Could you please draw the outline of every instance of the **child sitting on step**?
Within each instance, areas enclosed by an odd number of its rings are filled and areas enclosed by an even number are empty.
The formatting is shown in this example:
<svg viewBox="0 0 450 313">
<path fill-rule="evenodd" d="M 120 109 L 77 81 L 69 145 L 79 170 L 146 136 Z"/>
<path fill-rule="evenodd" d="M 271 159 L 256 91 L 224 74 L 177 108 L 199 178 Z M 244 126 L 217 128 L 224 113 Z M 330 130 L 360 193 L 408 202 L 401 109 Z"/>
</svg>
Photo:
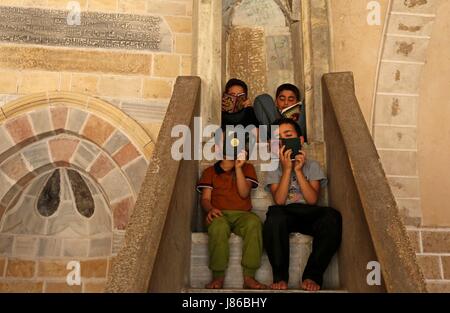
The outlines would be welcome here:
<svg viewBox="0 0 450 313">
<path fill-rule="evenodd" d="M 323 275 L 329 263 L 340 245 L 342 233 L 342 218 L 340 213 L 334 208 L 317 206 L 321 186 L 325 186 L 327 180 L 318 162 L 307 158 L 305 151 L 301 150 L 297 153 L 283 145 L 279 152 L 280 163 L 278 169 L 267 173 L 265 183 L 265 189 L 271 192 L 275 205 L 268 208 L 263 230 L 264 245 L 272 268 L 273 276 L 273 283 L 269 288 L 277 290 L 284 290 L 288 289 L 290 255 L 289 234 L 293 232 L 299 232 L 313 237 L 312 251 L 304 270 L 300 288 L 309 291 L 319 291 L 322 286 Z M 272 138 L 278 138 L 286 143 L 290 140 L 304 142 L 301 129 L 293 119 L 282 118 L 272 123 L 279 128 L 275 130 Z"/>
<path fill-rule="evenodd" d="M 254 166 L 246 162 L 246 153 L 243 149 L 238 156 L 232 153 L 224 153 L 225 158 L 204 171 L 197 185 L 197 190 L 201 192 L 201 205 L 207 213 L 206 221 L 208 229 L 209 266 L 213 275 L 213 280 L 204 287 L 208 289 L 222 289 L 224 284 L 226 270 L 228 266 L 229 256 L 229 239 L 231 232 L 243 238 L 242 258 L 241 263 L 243 268 L 244 284 L 243 289 L 264 289 L 268 287 L 255 280 L 255 274 L 261 263 L 261 258 L 263 250 L 262 225 L 260 218 L 255 214 L 250 212 L 252 208 L 251 197 L 251 189 L 259 186 Z"/>
</svg>

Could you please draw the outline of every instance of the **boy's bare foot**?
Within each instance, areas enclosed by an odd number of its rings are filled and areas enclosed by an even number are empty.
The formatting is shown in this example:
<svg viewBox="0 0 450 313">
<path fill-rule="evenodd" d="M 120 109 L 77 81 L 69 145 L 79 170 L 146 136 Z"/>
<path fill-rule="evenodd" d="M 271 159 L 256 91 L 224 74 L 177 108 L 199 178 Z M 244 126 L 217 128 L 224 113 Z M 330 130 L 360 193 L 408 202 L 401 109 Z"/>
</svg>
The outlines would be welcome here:
<svg viewBox="0 0 450 313">
<path fill-rule="evenodd" d="M 222 289 L 223 287 L 225 277 L 219 277 L 214 279 L 204 287 L 207 289 Z"/>
<path fill-rule="evenodd" d="M 246 289 L 255 289 L 260 290 L 267 289 L 267 287 L 266 285 L 259 282 L 253 278 L 249 276 L 245 276 L 244 279 L 244 283 L 243 288 Z"/>
<path fill-rule="evenodd" d="M 321 288 L 317 283 L 312 280 L 308 279 L 306 279 L 302 282 L 301 287 L 301 289 L 308 291 L 319 291 Z"/>
<path fill-rule="evenodd" d="M 274 290 L 286 290 L 288 289 L 288 285 L 287 282 L 283 281 L 279 281 L 279 282 L 274 283 L 270 285 L 270 288 Z"/>
</svg>

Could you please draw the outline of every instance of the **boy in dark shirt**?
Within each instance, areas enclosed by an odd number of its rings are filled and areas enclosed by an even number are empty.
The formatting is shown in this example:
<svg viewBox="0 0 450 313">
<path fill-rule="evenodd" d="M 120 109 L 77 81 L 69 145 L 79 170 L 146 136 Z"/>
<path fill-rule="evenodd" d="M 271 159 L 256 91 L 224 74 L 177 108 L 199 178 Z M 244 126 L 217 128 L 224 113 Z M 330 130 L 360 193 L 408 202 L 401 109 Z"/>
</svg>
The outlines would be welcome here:
<svg viewBox="0 0 450 313">
<path fill-rule="evenodd" d="M 238 79 L 233 78 L 228 81 L 225 87 L 225 90 L 222 101 L 222 108 L 221 127 L 224 132 L 227 125 L 232 126 L 242 125 L 244 128 L 250 126 L 254 127 L 256 130 L 259 126 L 258 118 L 257 120 L 251 101 L 248 97 L 248 88 L 247 84 L 243 81 Z M 225 101 L 230 97 L 239 97 L 246 100 L 242 101 L 238 101 L 240 105 L 236 106 L 230 105 L 229 101 Z"/>
</svg>

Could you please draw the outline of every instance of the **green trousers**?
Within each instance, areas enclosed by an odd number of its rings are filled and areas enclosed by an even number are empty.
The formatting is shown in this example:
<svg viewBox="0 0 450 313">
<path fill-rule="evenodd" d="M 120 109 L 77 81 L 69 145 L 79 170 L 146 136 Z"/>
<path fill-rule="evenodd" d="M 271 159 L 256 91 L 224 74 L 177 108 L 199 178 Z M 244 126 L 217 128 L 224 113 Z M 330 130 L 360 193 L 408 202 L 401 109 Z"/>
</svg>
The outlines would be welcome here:
<svg viewBox="0 0 450 313">
<path fill-rule="evenodd" d="M 229 256 L 229 239 L 231 232 L 239 236 L 243 239 L 242 256 L 241 264 L 243 268 L 243 272 L 244 276 L 254 277 L 257 270 L 260 266 L 263 248 L 262 233 L 262 223 L 259 217 L 255 214 L 251 212 L 239 211 L 222 211 L 223 217 L 214 218 L 212 222 L 208 227 L 208 232 L 209 238 L 208 243 L 209 255 L 210 259 L 209 266 L 213 273 L 213 278 L 223 277 L 228 266 Z"/>
</svg>

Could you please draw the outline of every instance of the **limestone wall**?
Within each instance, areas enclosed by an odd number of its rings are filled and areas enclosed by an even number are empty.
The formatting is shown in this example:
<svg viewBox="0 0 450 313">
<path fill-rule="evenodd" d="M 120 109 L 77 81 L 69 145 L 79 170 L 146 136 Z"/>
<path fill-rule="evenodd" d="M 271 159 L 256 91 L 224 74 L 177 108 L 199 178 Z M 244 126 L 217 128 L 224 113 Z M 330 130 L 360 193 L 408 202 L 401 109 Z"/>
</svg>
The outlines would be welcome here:
<svg viewBox="0 0 450 313">
<path fill-rule="evenodd" d="M 0 291 L 13 292 L 99 292 L 103 290 L 112 261 L 122 245 L 126 228 L 143 181 L 161 124 L 164 118 L 176 77 L 190 74 L 192 47 L 192 0 L 80 0 L 80 25 L 76 24 L 73 7 L 66 10 L 69 0 L 7 1 L 1 0 L 0 6 Z M 71 261 L 80 262 L 81 284 L 70 286 L 66 283 L 67 274 L 74 269 L 66 266 Z M 72 16 L 74 24 L 69 26 L 67 16 Z M 61 177 L 53 182 L 52 177 Z"/>
<path fill-rule="evenodd" d="M 417 140 L 418 144 L 418 169 L 420 180 L 420 192 L 421 206 L 423 218 L 421 227 L 411 229 L 419 239 L 420 260 L 432 291 L 441 291 L 450 292 L 450 205 L 448 201 L 448 192 L 450 188 L 450 168 L 448 164 L 450 153 L 449 145 L 450 139 L 449 118 L 450 114 L 449 107 L 450 92 L 449 88 L 450 76 L 450 41 L 448 35 L 450 31 L 450 2 L 444 0 L 436 13 L 436 18 L 427 53 L 427 62 L 424 67 L 419 87 L 421 91 L 419 99 Z"/>
<path fill-rule="evenodd" d="M 97 96 L 114 104 L 146 127 L 155 140 L 172 92 L 174 79 L 179 75 L 190 74 L 192 43 L 192 0 L 161 1 L 157 0 L 80 0 L 81 16 L 81 26 L 74 25 L 69 28 L 55 28 L 51 21 L 55 15 L 62 24 L 71 11 L 65 9 L 70 1 L 65 0 L 25 1 L 0 1 L 0 11 L 2 15 L 14 15 L 8 9 L 19 7 L 23 9 L 37 8 L 46 11 L 28 12 L 16 12 L 16 16 L 35 16 L 24 25 L 31 25 L 38 21 L 46 26 L 42 29 L 34 28 L 35 32 L 44 39 L 37 44 L 31 39 L 14 40 L 14 36 L 24 36 L 24 29 L 19 28 L 24 22 L 11 23 L 17 30 L 10 30 L 10 35 L 0 41 L 0 106 L 20 96 L 43 91 L 69 91 Z M 119 41 L 124 37 L 96 33 L 107 29 L 115 31 L 119 35 L 135 33 L 136 45 L 112 42 Z M 89 27 L 83 24 L 84 18 L 93 23 L 101 18 L 117 23 L 113 29 L 94 24 Z M 45 44 L 47 37 L 52 38 L 57 37 L 74 39 L 69 42 L 51 46 Z M 110 16 L 115 13 L 136 15 L 131 17 L 124 15 L 116 20 Z M 86 39 L 111 38 L 97 44 Z M 122 27 L 130 27 L 133 31 L 120 33 Z M 141 17 L 152 17 L 154 20 L 146 21 Z M 66 31 L 58 34 L 51 28 Z M 2 26 L 6 25 L 9 20 L 3 18 Z M 64 14 L 58 14 L 58 10 L 65 10 Z M 144 47 L 140 50 L 139 43 Z M 155 28 L 146 31 L 151 26 Z M 80 32 L 75 31 L 80 27 Z"/>
<path fill-rule="evenodd" d="M 300 83 L 295 81 L 295 70 L 302 70 L 294 67 L 293 53 L 300 48 L 295 45 L 301 40 L 293 35 L 292 27 L 300 27 L 299 20 L 300 13 L 299 6 L 299 1 L 285 1 L 263 0 L 259 1 L 245 0 L 243 1 L 224 1 L 223 5 L 224 47 L 226 58 L 225 63 L 226 73 L 223 73 L 226 80 L 234 77 L 248 82 L 250 98 L 253 99 L 261 93 L 268 93 L 274 96 L 277 87 L 283 83 Z"/>
<path fill-rule="evenodd" d="M 447 163 L 450 158 L 450 128 L 449 124 L 450 110 L 450 88 L 450 38 L 450 2 L 446 1 L 438 10 L 427 53 L 427 62 L 420 83 L 421 94 L 419 98 L 420 106 L 418 110 L 418 165 L 420 180 L 420 187 L 422 203 L 423 224 L 429 226 L 450 226 L 450 204 L 447 200 L 450 187 L 450 170 Z"/>
<path fill-rule="evenodd" d="M 369 25 L 367 20 L 370 12 L 367 8 L 370 1 L 363 0 L 363 1 L 340 0 L 338 1 L 328 1 L 330 17 L 329 15 L 332 41 L 332 71 L 338 72 L 351 70 L 354 74 L 356 93 L 365 119 L 369 126 L 371 121 L 372 107 L 374 88 L 383 29 L 386 19 L 386 13 L 389 1 L 385 0 L 377 1 L 380 5 L 379 9 L 380 25 Z"/>
<path fill-rule="evenodd" d="M 448 51 L 449 47 L 448 38 L 449 2 L 439 0 L 415 1 L 391 0 L 377 1 L 380 5 L 380 25 L 369 25 L 367 21 L 369 1 L 344 1 L 329 1 L 331 22 L 333 67 L 337 71 L 351 70 L 355 75 L 356 93 L 367 123 L 372 132 L 375 143 L 400 211 L 406 223 L 428 286 L 430 291 L 449 291 L 448 253 L 449 249 L 449 212 L 447 193 L 450 187 L 448 179 L 450 173 L 446 165 L 449 156 L 447 122 L 449 67 Z"/>
<path fill-rule="evenodd" d="M 448 211 L 442 203 L 443 196 L 435 197 L 427 173 L 439 171 L 435 165 L 428 165 L 422 160 L 419 174 L 419 154 L 429 159 L 431 146 L 425 138 L 433 135 L 433 127 L 432 114 L 436 114 L 445 105 L 445 96 L 438 92 L 433 102 L 437 104 L 435 113 L 430 113 L 427 102 L 431 96 L 429 91 L 435 79 L 431 76 L 442 70 L 442 84 L 447 81 L 445 73 L 446 56 L 437 54 L 446 43 L 439 34 L 444 33 L 445 25 L 435 25 L 436 14 L 445 15 L 440 9 L 445 1 L 433 0 L 421 2 L 413 1 L 385 1 L 343 1 L 337 2 L 329 1 L 331 26 L 333 70 L 338 71 L 352 70 L 355 76 L 356 93 L 368 126 L 372 131 L 374 140 L 399 207 L 408 224 L 419 225 L 422 221 L 422 210 L 428 210 L 429 223 L 441 226 L 448 226 L 448 215 L 437 213 Z M 427 60 L 436 60 L 433 74 L 422 75 L 425 64 L 432 72 Z M 370 25 L 368 17 L 379 11 L 379 25 Z M 421 202 L 421 196 L 428 197 L 429 206 Z M 374 8 L 370 3 L 379 3 L 379 9 Z M 442 190 L 448 190 L 446 181 L 442 186 Z M 420 147 L 417 142 L 421 133 Z M 429 47 L 434 42 L 435 48 Z M 423 91 L 427 96 L 421 96 Z M 422 176 L 426 182 L 421 182 Z"/>
</svg>

